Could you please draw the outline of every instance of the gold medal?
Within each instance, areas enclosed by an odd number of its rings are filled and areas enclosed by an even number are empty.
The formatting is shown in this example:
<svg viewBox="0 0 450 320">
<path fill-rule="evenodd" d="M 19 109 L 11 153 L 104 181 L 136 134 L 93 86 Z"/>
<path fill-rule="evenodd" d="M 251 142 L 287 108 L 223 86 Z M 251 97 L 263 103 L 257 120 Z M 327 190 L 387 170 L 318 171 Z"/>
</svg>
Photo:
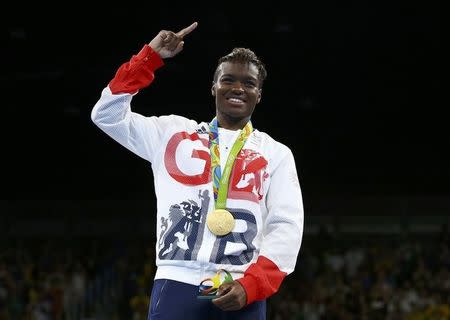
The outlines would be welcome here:
<svg viewBox="0 0 450 320">
<path fill-rule="evenodd" d="M 206 219 L 206 223 L 210 231 L 214 234 L 218 236 L 222 236 L 227 234 L 233 230 L 235 225 L 235 220 L 233 216 L 229 211 L 222 209 L 216 209 L 208 214 Z"/>
</svg>

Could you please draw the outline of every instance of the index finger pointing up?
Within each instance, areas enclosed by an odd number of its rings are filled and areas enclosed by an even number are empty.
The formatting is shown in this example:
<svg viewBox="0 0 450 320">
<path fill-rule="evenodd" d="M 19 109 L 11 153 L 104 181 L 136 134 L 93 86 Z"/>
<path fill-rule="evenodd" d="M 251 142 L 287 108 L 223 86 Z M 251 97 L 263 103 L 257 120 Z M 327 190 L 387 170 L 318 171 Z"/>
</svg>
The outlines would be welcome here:
<svg viewBox="0 0 450 320">
<path fill-rule="evenodd" d="M 177 33 L 176 34 L 177 36 L 182 38 L 191 32 L 197 27 L 198 23 L 196 21 L 189 26 L 181 30 Z"/>
</svg>

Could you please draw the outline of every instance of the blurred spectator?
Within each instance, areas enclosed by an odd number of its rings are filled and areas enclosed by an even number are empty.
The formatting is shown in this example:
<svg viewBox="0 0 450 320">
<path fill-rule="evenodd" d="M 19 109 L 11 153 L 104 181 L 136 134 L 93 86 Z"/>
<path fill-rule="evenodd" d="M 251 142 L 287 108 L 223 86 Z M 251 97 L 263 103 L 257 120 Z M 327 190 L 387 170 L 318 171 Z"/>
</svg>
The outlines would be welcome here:
<svg viewBox="0 0 450 320">
<path fill-rule="evenodd" d="M 5 261 L 0 260 L 0 320 L 10 320 L 10 306 L 14 298 L 15 291 L 16 287 L 12 275 L 8 269 Z"/>
</svg>

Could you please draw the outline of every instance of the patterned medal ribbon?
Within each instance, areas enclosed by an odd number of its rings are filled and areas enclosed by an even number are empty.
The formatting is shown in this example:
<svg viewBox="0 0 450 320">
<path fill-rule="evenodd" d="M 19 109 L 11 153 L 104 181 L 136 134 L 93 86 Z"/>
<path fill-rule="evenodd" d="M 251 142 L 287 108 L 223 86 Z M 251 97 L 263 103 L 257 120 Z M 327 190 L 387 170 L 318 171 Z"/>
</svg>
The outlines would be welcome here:
<svg viewBox="0 0 450 320">
<path fill-rule="evenodd" d="M 228 157 L 222 174 L 221 172 L 219 144 L 218 121 L 216 117 L 210 122 L 209 144 L 211 157 L 211 162 L 214 198 L 216 203 L 216 209 L 225 209 L 229 183 L 229 179 L 234 162 L 237 155 L 245 143 L 250 134 L 252 133 L 253 129 L 251 122 L 249 121 L 241 131 L 240 134 L 234 143 Z"/>
</svg>

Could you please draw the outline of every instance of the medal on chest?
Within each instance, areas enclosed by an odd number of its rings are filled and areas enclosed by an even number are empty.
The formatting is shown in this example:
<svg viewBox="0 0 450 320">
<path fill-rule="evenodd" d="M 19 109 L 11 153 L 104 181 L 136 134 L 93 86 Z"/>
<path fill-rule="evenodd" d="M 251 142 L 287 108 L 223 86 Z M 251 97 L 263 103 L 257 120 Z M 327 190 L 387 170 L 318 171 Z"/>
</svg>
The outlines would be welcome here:
<svg viewBox="0 0 450 320">
<path fill-rule="evenodd" d="M 209 230 L 217 236 L 223 236 L 231 232 L 235 226 L 235 220 L 231 212 L 226 209 L 226 203 L 230 176 L 235 159 L 253 130 L 250 120 L 241 131 L 238 137 L 232 147 L 226 162 L 223 172 L 221 171 L 220 160 L 218 124 L 217 118 L 214 118 L 210 124 L 209 143 L 211 158 L 211 164 L 213 189 L 215 204 L 215 209 L 209 213 L 206 218 L 206 223 Z"/>
<path fill-rule="evenodd" d="M 214 234 L 218 236 L 223 236 L 229 233 L 234 229 L 235 225 L 235 220 L 232 214 L 228 211 L 224 209 L 216 209 L 208 214 L 206 219 L 206 223 L 210 231 Z"/>
</svg>

